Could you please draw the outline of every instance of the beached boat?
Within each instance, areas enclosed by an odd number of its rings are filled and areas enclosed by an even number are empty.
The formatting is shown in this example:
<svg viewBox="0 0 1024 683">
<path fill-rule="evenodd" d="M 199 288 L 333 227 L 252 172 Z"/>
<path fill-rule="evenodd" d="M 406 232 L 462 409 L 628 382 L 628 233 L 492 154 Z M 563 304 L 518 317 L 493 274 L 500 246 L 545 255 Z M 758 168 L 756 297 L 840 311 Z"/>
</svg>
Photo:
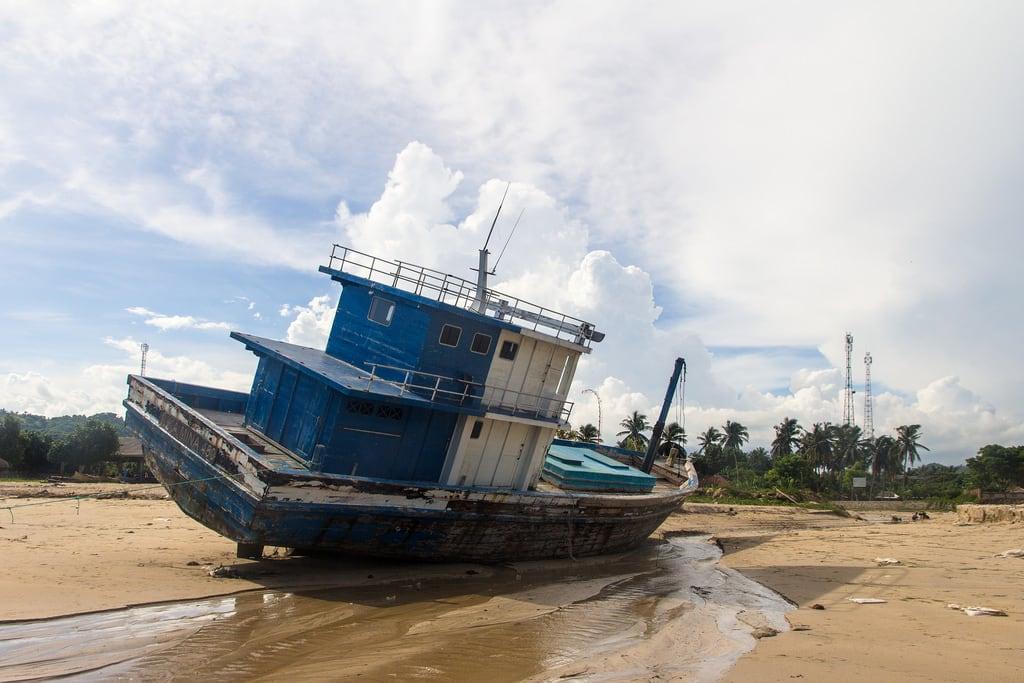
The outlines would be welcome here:
<svg viewBox="0 0 1024 683">
<path fill-rule="evenodd" d="M 249 394 L 133 375 L 128 377 L 127 425 L 141 440 L 148 465 L 184 512 L 237 543 L 240 557 L 260 557 L 264 546 L 439 561 L 497 561 L 582 556 L 626 550 L 645 540 L 696 486 L 654 485 L 654 478 L 635 469 L 605 465 L 610 474 L 599 473 L 584 444 L 556 446 L 545 480 L 540 479 L 556 430 L 567 422 L 573 405 L 566 399 L 579 358 L 604 337 L 591 323 L 487 289 L 487 249 L 481 250 L 476 283 L 407 262 L 385 260 L 336 245 L 321 271 L 343 286 L 333 325 L 324 351 L 232 331 L 231 336 L 260 358 Z M 679 359 L 643 470 L 648 472 L 682 363 Z"/>
</svg>

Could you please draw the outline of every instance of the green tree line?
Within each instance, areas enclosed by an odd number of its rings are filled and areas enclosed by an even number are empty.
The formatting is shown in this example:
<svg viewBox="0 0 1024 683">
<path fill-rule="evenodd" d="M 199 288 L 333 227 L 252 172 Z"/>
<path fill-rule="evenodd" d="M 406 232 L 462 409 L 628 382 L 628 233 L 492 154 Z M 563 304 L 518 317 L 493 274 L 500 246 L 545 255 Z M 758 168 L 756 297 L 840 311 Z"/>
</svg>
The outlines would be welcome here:
<svg viewBox="0 0 1024 683">
<path fill-rule="evenodd" d="M 118 436 L 124 432 L 123 420 L 111 413 L 102 413 L 89 417 L 82 415 L 51 418 L 28 414 L 17 414 L 0 410 L 0 457 L 8 463 L 13 471 L 25 474 L 46 474 L 56 472 L 64 465 L 77 467 L 102 462 L 110 459 L 117 453 L 119 446 Z"/>
<path fill-rule="evenodd" d="M 1024 446 L 986 445 L 963 466 L 924 465 L 915 468 L 929 448 L 922 443 L 922 428 L 919 424 L 901 425 L 891 433 L 868 438 L 858 426 L 819 422 L 806 427 L 793 418 L 785 417 L 774 429 L 775 436 L 768 447 L 759 446 L 745 450 L 749 440 L 749 429 L 739 422 L 728 420 L 720 427 L 712 426 L 697 435 L 691 456 L 701 477 L 721 476 L 733 483 L 789 489 L 808 489 L 823 493 L 849 493 L 855 476 L 869 479 L 872 494 L 898 490 L 914 497 L 955 497 L 970 489 L 997 491 L 1024 484 Z M 642 453 L 647 449 L 651 424 L 647 416 L 635 411 L 620 421 L 617 446 Z M 687 434 L 681 425 L 673 422 L 666 426 L 657 454 L 665 458 L 674 446 L 681 455 L 686 455 Z M 594 425 L 586 424 L 578 430 L 569 428 L 558 433 L 561 437 L 599 443 L 600 437 Z"/>
</svg>

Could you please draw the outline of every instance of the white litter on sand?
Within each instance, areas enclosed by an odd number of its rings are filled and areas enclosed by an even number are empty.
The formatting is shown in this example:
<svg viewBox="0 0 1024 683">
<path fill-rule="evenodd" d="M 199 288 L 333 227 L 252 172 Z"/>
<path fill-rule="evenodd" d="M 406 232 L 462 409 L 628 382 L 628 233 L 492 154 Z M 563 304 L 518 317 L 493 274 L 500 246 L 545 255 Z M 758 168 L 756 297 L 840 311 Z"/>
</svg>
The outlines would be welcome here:
<svg viewBox="0 0 1024 683">
<path fill-rule="evenodd" d="M 875 558 L 876 564 L 881 567 L 888 566 L 898 566 L 902 564 L 901 561 L 895 558 Z"/>
<path fill-rule="evenodd" d="M 888 602 L 882 599 L 874 598 L 848 598 L 847 600 L 854 603 L 861 604 L 880 604 Z"/>
<path fill-rule="evenodd" d="M 1024 558 L 1024 549 L 1017 548 L 1019 549 L 1010 549 L 996 555 L 994 557 L 1008 558 L 1013 557 L 1020 558 Z"/>
<path fill-rule="evenodd" d="M 961 611 L 970 616 L 1008 616 L 1005 611 L 990 608 L 975 606 L 962 607 L 958 604 L 954 603 L 949 603 L 946 608 Z"/>
<path fill-rule="evenodd" d="M 1005 611 L 996 609 L 974 606 L 969 606 L 962 609 L 964 613 L 970 616 L 1008 616 Z"/>
</svg>

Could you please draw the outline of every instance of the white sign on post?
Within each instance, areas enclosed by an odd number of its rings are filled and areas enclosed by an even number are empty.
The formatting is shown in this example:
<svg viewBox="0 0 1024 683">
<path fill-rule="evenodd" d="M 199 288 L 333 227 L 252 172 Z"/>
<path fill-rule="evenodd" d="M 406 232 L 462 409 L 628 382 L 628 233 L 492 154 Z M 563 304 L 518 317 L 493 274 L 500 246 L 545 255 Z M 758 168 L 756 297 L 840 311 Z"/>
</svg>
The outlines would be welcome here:
<svg viewBox="0 0 1024 683">
<path fill-rule="evenodd" d="M 866 488 L 867 484 L 867 477 L 852 477 L 852 486 L 855 488 Z"/>
</svg>

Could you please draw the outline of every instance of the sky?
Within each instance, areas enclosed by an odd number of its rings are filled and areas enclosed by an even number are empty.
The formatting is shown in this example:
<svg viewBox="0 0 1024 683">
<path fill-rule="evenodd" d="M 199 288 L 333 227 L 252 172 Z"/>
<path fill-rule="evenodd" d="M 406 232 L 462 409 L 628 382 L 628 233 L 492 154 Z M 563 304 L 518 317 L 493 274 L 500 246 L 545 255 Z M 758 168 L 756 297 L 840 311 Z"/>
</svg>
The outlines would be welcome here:
<svg viewBox="0 0 1024 683">
<path fill-rule="evenodd" d="M 52 415 L 120 410 L 127 373 L 138 371 L 140 342 L 149 343 L 148 375 L 247 390 L 256 359 L 228 337 L 230 329 L 322 347 L 340 291 L 318 271 L 335 243 L 468 276 L 503 191 L 511 187 L 495 238 L 504 241 L 519 210 L 524 216 L 492 283 L 496 288 L 595 322 L 608 336 L 581 364 L 571 394 L 574 423 L 597 422 L 600 394 L 603 437 L 610 441 L 627 411 L 656 415 L 676 355 L 688 361 L 684 417 L 691 444 L 704 428 L 736 419 L 750 428 L 752 445 L 769 445 L 773 425 L 788 415 L 805 424 L 842 420 L 843 334 L 853 333 L 857 421 L 863 420 L 863 353 L 871 351 L 876 434 L 910 423 L 922 424 L 925 462 L 960 463 L 985 443 L 1024 443 L 1022 217 L 1024 202 L 1024 4 L 993 2 L 726 3 L 415 3 L 4 3 L 0 8 L 0 384 L 0 408 Z"/>
</svg>

